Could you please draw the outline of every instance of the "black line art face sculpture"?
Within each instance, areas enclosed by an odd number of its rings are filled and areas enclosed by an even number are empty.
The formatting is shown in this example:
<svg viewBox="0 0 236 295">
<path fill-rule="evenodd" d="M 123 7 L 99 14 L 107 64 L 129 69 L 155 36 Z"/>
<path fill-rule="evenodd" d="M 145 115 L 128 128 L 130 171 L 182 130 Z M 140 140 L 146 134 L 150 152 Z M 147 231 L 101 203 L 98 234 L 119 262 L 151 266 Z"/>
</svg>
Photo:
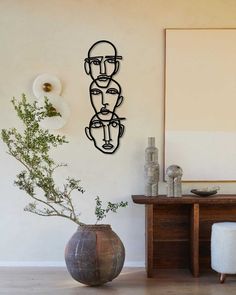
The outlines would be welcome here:
<svg viewBox="0 0 236 295">
<path fill-rule="evenodd" d="M 112 114 L 113 114 L 116 107 L 120 106 L 123 101 L 123 97 L 121 95 L 121 88 L 119 84 L 115 81 L 112 78 L 107 88 L 99 87 L 96 82 L 96 79 L 95 81 L 91 83 L 89 91 L 90 93 L 90 100 L 93 108 L 96 114 L 98 114 L 99 118 L 103 119 L 103 117 L 107 119 L 107 115 L 109 114 L 111 120 Z"/>
<path fill-rule="evenodd" d="M 115 114 L 108 112 L 107 117 L 107 119 L 100 119 L 100 113 L 94 115 L 90 122 L 89 127 L 86 127 L 85 130 L 87 137 L 94 142 L 95 147 L 101 151 L 102 152 L 107 154 L 111 154 L 115 152 L 119 146 L 120 138 L 123 135 L 124 131 L 124 125 L 121 124 L 121 120 L 124 120 L 124 118 L 120 118 Z"/>
<path fill-rule="evenodd" d="M 114 45 L 109 41 L 105 40 L 101 40 L 92 45 L 88 52 L 88 56 L 85 60 L 84 65 L 85 72 L 92 78 L 92 82 L 89 88 L 90 101 L 95 113 L 95 114 L 90 121 L 89 126 L 85 128 L 86 137 L 93 141 L 95 147 L 102 152 L 106 154 L 113 154 L 118 149 L 121 138 L 124 132 L 125 126 L 120 122 L 126 118 L 121 118 L 115 113 L 117 108 L 123 103 L 123 97 L 121 94 L 121 87 L 118 82 L 113 79 L 113 76 L 118 72 L 119 66 L 119 61 L 123 58 L 117 55 L 117 51 Z"/>
<path fill-rule="evenodd" d="M 123 58 L 117 55 L 117 51 L 114 45 L 110 42 L 105 40 L 101 40 L 92 45 L 88 52 L 88 56 L 85 60 L 84 68 L 87 74 L 91 76 L 94 81 L 96 80 L 96 84 L 100 87 L 107 87 L 109 83 L 112 78 L 117 72 L 119 68 L 119 60 Z"/>
</svg>

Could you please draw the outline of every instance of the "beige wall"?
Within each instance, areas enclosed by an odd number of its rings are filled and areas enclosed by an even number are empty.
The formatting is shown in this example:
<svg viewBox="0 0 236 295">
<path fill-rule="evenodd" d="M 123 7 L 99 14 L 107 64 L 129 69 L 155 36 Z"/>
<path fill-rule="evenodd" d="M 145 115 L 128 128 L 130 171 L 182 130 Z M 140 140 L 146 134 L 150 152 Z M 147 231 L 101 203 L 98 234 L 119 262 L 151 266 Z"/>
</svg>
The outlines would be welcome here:
<svg viewBox="0 0 236 295">
<path fill-rule="evenodd" d="M 23 92 L 32 97 L 32 82 L 39 73 L 47 72 L 58 75 L 63 83 L 63 95 L 69 104 L 72 112 L 70 122 L 61 132 L 67 136 L 71 143 L 54 155 L 71 165 L 62 172 L 61 178 L 71 175 L 81 178 L 86 189 L 86 195 L 81 201 L 84 221 L 89 222 L 95 221 L 90 209 L 94 206 L 93 197 L 100 194 L 106 200 L 116 201 L 121 199 L 130 201 L 129 208 L 107 218 L 106 222 L 111 224 L 124 242 L 127 255 L 126 260 L 128 264 L 142 264 L 144 260 L 144 208 L 133 204 L 130 199 L 131 194 L 142 194 L 144 190 L 143 177 L 144 151 L 147 136 L 155 136 L 160 152 L 160 162 L 162 167 L 163 123 L 163 106 L 164 28 L 173 27 L 236 27 L 236 2 L 232 0 L 99 0 L 53 0 L 49 1 L 15 0 L 0 0 L 0 127 L 16 126 L 17 122 L 9 102 L 11 96 L 18 96 Z M 0 156 L 1 161 L 0 172 L 0 193 L 1 197 L 0 208 L 1 217 L 0 228 L 1 235 L 0 244 L 0 263 L 13 264 L 17 261 L 23 263 L 54 263 L 63 261 L 63 251 L 65 243 L 72 234 L 76 227 L 64 220 L 42 218 L 25 213 L 22 209 L 28 198 L 12 184 L 15 175 L 20 168 L 16 163 L 5 154 L 5 150 L 1 143 Z M 122 116 L 127 117 L 125 135 L 122 139 L 119 151 L 111 156 L 104 155 L 96 150 L 84 135 L 84 128 L 92 114 L 92 110 L 88 100 L 88 86 L 90 81 L 83 71 L 83 60 L 90 45 L 94 42 L 104 38 L 110 40 L 117 46 L 119 53 L 124 56 L 118 78 L 122 86 L 125 100 L 119 111 Z M 234 192 L 235 184 L 223 186 L 223 192 Z M 165 183 L 160 184 L 160 192 L 165 193 Z M 184 192 L 188 192 L 192 185 L 184 186 Z"/>
</svg>

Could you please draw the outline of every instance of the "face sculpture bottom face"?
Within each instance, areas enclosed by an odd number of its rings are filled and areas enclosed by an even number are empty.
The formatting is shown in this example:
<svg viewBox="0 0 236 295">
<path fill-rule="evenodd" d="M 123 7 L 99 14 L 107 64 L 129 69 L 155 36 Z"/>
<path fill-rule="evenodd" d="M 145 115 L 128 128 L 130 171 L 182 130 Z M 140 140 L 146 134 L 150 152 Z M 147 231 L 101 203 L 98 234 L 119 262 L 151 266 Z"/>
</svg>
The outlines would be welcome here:
<svg viewBox="0 0 236 295">
<path fill-rule="evenodd" d="M 85 128 L 85 132 L 88 138 L 93 141 L 96 148 L 102 152 L 106 154 L 111 154 L 115 152 L 119 146 L 119 142 L 120 138 L 123 134 L 124 130 L 124 126 L 120 121 L 124 118 L 119 118 L 116 114 L 109 112 L 106 116 L 102 116 L 103 119 L 101 119 L 100 113 L 96 114 L 91 120 L 89 125 L 90 126 Z M 104 118 L 104 117 L 108 119 L 104 119 Z"/>
</svg>

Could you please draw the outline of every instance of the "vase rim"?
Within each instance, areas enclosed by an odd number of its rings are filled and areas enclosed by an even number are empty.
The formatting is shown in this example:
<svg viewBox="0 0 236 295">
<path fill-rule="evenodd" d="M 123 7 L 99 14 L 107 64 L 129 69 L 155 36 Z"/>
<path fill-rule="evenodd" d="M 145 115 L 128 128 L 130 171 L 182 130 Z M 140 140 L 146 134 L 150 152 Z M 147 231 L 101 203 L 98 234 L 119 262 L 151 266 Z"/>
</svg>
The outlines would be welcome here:
<svg viewBox="0 0 236 295">
<path fill-rule="evenodd" d="M 109 230 L 111 229 L 111 225 L 109 224 L 82 224 L 84 225 L 79 225 L 78 228 L 78 230 Z"/>
</svg>

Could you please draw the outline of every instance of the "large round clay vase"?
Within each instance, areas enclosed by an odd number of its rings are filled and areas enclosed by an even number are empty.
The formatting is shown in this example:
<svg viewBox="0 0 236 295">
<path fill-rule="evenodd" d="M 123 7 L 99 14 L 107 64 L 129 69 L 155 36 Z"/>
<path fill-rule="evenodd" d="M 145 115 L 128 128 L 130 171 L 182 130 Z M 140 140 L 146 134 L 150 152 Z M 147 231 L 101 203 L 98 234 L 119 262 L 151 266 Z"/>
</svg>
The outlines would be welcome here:
<svg viewBox="0 0 236 295">
<path fill-rule="evenodd" d="M 110 225 L 84 225 L 79 227 L 67 244 L 65 251 L 65 259 L 68 271 L 74 279 L 86 285 L 95 286 L 101 285 L 112 280 L 118 276 L 123 267 L 125 256 L 125 250 L 122 242 L 115 232 L 113 232 Z"/>
</svg>

